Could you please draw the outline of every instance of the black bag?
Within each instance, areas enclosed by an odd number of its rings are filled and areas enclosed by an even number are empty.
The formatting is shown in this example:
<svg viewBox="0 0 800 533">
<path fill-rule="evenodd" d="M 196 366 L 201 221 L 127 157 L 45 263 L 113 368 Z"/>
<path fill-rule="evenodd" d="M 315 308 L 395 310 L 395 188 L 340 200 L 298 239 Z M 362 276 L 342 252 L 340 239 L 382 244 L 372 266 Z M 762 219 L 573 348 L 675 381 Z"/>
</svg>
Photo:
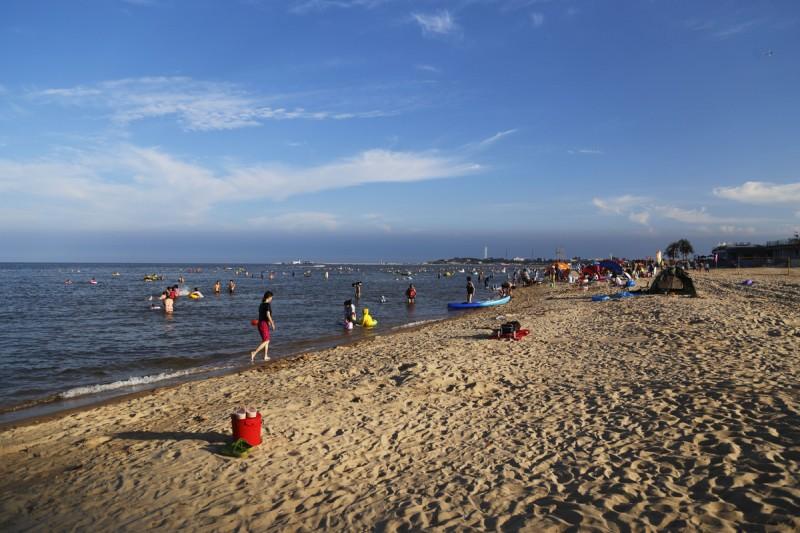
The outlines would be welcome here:
<svg viewBox="0 0 800 533">
<path fill-rule="evenodd" d="M 521 329 L 521 324 L 517 321 L 513 321 L 502 324 L 500 328 L 500 335 L 512 335 Z"/>
</svg>

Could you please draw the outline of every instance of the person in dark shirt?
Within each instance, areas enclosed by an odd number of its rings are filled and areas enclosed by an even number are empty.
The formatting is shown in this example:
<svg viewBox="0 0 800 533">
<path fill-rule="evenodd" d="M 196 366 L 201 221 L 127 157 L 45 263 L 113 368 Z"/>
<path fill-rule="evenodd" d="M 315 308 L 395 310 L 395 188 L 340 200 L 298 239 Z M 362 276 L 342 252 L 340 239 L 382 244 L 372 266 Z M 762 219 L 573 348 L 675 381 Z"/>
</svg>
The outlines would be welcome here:
<svg viewBox="0 0 800 533">
<path fill-rule="evenodd" d="M 466 292 L 467 290 L 467 302 L 470 303 L 473 301 L 474 291 L 475 293 L 475 287 L 472 281 L 470 276 L 468 276 L 467 279 Z"/>
<path fill-rule="evenodd" d="M 259 351 L 264 350 L 264 361 L 269 361 L 268 353 L 270 338 L 270 328 L 275 331 L 275 324 L 272 317 L 271 304 L 274 294 L 270 291 L 265 292 L 259 307 L 259 316 L 257 325 L 259 333 L 261 336 L 262 342 L 255 351 L 251 352 L 251 363 L 254 362 L 255 358 Z"/>
</svg>

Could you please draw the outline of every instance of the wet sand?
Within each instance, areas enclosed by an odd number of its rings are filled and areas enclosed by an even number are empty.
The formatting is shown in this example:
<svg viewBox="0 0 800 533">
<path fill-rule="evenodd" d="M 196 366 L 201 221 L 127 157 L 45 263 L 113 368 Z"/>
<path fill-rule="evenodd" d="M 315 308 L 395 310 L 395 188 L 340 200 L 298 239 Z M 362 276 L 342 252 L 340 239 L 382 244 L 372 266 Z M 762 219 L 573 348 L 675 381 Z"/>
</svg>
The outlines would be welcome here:
<svg viewBox="0 0 800 533">
<path fill-rule="evenodd" d="M 445 529 L 562 530 L 574 526 L 607 530 L 800 528 L 800 270 L 760 269 L 693 274 L 702 298 L 648 296 L 602 303 L 588 301 L 593 292 L 543 286 L 519 291 L 511 304 L 405 332 L 261 366 L 252 371 L 193 382 L 0 432 L 0 526 L 5 531 L 36 529 L 130 530 L 188 528 L 230 529 L 349 530 Z M 243 460 L 217 454 L 230 435 L 229 412 L 246 403 L 261 408 L 266 429 L 264 443 Z M 533 333 L 519 343 L 486 339 L 500 314 L 520 322 Z M 751 288 L 737 284 L 747 277 L 757 281 Z"/>
</svg>

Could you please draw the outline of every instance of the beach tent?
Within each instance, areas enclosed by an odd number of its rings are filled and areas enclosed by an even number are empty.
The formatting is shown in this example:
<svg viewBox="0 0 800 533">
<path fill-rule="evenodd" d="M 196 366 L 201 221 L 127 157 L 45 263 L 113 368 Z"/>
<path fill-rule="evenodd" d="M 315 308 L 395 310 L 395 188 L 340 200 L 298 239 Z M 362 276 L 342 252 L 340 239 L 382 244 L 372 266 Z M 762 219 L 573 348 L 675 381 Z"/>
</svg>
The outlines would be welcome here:
<svg viewBox="0 0 800 533">
<path fill-rule="evenodd" d="M 679 294 L 697 297 L 697 293 L 692 280 L 688 274 L 681 267 L 669 267 L 658 273 L 651 283 L 649 289 L 642 291 L 651 294 Z"/>
<path fill-rule="evenodd" d="M 554 262 L 547 268 L 546 273 L 547 274 L 554 272 L 567 272 L 571 269 L 569 264 L 564 262 Z"/>
<path fill-rule="evenodd" d="M 613 261 L 609 260 L 604 260 L 599 263 L 599 267 L 609 270 L 615 274 L 622 274 L 623 270 L 621 266 L 617 263 Z"/>
<path fill-rule="evenodd" d="M 594 264 L 596 265 L 590 265 L 585 267 L 581 270 L 581 274 L 583 275 L 587 275 L 592 276 L 596 274 L 600 276 L 602 270 L 598 264 Z"/>
</svg>

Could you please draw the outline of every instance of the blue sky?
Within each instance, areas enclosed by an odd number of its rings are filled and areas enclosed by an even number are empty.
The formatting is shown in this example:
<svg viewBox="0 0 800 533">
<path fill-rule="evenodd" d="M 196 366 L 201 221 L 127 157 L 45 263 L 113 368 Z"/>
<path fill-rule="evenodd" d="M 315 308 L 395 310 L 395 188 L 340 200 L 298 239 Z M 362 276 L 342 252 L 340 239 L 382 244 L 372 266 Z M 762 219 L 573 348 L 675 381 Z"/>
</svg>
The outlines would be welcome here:
<svg viewBox="0 0 800 533">
<path fill-rule="evenodd" d="M 696 1 L 374 0 L 83 0 L 65 1 L 8 0 L 0 8 L 0 260 L 270 261 L 301 257 L 322 260 L 411 260 L 482 253 L 485 244 L 495 256 L 552 256 L 556 246 L 583 256 L 649 256 L 675 238 L 688 237 L 701 252 L 721 241 L 754 241 L 790 237 L 800 226 L 800 4 L 795 1 Z"/>
</svg>

